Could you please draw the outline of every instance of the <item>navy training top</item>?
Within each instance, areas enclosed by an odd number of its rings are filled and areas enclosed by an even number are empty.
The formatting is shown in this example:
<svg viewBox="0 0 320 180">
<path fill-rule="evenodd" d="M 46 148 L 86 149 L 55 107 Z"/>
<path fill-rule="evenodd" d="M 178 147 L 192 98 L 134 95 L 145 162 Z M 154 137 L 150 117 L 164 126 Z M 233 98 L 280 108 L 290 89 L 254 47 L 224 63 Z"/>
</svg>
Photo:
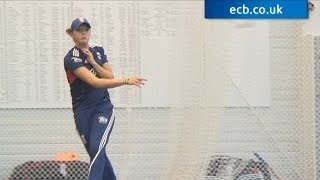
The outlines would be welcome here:
<svg viewBox="0 0 320 180">
<path fill-rule="evenodd" d="M 103 101 L 110 101 L 109 91 L 105 88 L 95 88 L 81 80 L 72 72 L 80 67 L 85 67 L 92 73 L 96 76 L 99 77 L 92 65 L 87 61 L 86 57 L 82 51 L 78 47 L 73 47 L 69 51 L 64 58 L 64 66 L 68 82 L 70 86 L 71 95 L 72 99 L 72 106 L 74 111 L 82 110 L 100 103 Z M 107 57 L 102 46 L 94 46 L 89 48 L 96 62 L 102 67 L 104 63 L 108 62 Z"/>
</svg>

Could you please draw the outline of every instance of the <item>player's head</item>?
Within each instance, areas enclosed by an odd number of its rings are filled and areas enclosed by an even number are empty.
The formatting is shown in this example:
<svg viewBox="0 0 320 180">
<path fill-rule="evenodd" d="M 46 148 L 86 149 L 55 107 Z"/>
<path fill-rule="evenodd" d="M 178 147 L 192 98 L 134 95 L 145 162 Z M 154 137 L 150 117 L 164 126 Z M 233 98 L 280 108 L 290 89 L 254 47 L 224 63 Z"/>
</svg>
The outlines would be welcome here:
<svg viewBox="0 0 320 180">
<path fill-rule="evenodd" d="M 83 17 L 79 17 L 79 18 L 74 19 L 71 24 L 70 28 L 67 29 L 66 32 L 68 34 L 72 37 L 73 41 L 77 44 L 88 44 L 90 36 L 90 30 L 91 26 L 88 21 L 84 18 Z"/>
<path fill-rule="evenodd" d="M 313 11 L 315 9 L 315 5 L 311 2 L 308 2 L 308 9 L 309 11 Z"/>
</svg>

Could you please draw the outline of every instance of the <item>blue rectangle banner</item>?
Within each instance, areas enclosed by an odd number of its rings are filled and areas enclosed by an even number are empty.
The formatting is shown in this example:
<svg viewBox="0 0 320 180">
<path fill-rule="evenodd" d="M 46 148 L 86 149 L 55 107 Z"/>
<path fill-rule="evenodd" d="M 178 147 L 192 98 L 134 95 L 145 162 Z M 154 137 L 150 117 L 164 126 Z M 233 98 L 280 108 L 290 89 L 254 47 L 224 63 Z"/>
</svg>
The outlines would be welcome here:
<svg viewBox="0 0 320 180">
<path fill-rule="evenodd" d="M 205 18 L 231 19 L 308 19 L 308 0 L 205 0 Z"/>
</svg>

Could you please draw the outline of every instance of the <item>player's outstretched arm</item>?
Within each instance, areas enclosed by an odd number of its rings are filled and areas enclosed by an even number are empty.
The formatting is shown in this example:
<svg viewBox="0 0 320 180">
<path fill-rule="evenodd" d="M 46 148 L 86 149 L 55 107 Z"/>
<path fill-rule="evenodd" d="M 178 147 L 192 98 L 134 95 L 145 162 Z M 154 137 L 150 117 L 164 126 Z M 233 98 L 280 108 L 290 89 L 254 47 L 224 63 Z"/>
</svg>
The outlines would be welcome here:
<svg viewBox="0 0 320 180">
<path fill-rule="evenodd" d="M 92 86 L 96 88 L 113 88 L 118 87 L 124 85 L 134 85 L 138 87 L 141 87 L 141 85 L 144 85 L 144 81 L 146 81 L 146 79 L 139 77 L 134 77 L 115 79 L 108 79 L 98 78 L 87 69 L 88 68 L 83 67 L 79 67 L 73 71 L 76 76 L 83 81 Z"/>
</svg>

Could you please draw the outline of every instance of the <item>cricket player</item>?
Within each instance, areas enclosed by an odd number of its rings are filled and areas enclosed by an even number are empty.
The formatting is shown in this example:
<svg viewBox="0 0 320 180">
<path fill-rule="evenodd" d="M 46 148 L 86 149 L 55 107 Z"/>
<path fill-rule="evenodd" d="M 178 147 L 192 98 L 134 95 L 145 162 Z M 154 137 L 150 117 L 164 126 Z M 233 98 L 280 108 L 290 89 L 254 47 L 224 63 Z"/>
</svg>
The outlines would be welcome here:
<svg viewBox="0 0 320 180">
<path fill-rule="evenodd" d="M 70 27 L 65 31 L 72 39 L 75 45 L 66 55 L 64 59 L 64 66 L 71 93 L 73 111 L 76 127 L 82 141 L 90 157 L 89 180 L 115 180 L 116 178 L 113 168 L 107 156 L 105 149 L 107 143 L 114 124 L 115 119 L 113 105 L 110 100 L 108 89 L 126 85 L 134 85 L 140 87 L 146 80 L 140 77 L 118 78 L 120 79 L 114 78 L 114 76 L 103 47 L 99 46 L 94 46 L 90 47 L 89 44 L 91 26 L 85 18 L 80 17 L 73 20 Z"/>
</svg>

